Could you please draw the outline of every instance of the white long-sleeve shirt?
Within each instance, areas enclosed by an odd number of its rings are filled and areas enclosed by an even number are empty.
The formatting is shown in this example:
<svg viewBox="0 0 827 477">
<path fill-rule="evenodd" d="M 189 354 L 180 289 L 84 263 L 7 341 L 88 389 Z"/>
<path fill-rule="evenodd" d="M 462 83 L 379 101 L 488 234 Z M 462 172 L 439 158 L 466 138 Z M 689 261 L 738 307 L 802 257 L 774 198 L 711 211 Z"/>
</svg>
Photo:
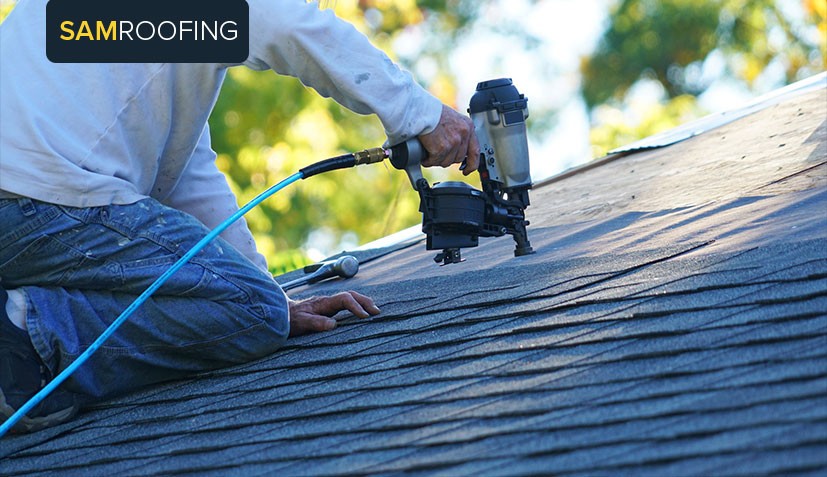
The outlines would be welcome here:
<svg viewBox="0 0 827 477">
<path fill-rule="evenodd" d="M 207 122 L 228 68 L 233 64 L 53 64 L 46 58 L 45 23 L 46 0 L 21 0 L 0 27 L 0 197 L 17 195 L 68 206 L 83 207 L 133 203 L 148 196 L 193 215 L 211 229 L 237 210 L 237 203 L 222 173 L 216 168 Z M 442 104 L 418 85 L 349 24 L 303 0 L 248 0 L 250 11 L 250 53 L 243 65 L 255 69 L 272 69 L 281 74 L 294 76 L 326 97 L 331 97 L 357 113 L 376 113 L 385 127 L 389 143 L 395 144 L 433 129 L 439 121 Z M 267 268 L 263 257 L 257 252 L 247 225 L 241 221 L 222 235 L 255 263 Z"/>
</svg>

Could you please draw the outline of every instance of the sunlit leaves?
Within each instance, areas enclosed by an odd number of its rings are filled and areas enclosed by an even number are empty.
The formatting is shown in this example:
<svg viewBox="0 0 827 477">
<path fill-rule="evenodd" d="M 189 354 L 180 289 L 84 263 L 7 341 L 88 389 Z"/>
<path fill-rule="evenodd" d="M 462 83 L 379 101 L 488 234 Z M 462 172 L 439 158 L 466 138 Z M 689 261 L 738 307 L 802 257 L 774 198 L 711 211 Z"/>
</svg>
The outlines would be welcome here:
<svg viewBox="0 0 827 477">
<path fill-rule="evenodd" d="M 583 94 L 588 106 L 593 107 L 614 98 L 621 98 L 646 70 L 655 76 L 673 96 L 687 92 L 684 84 L 673 80 L 675 73 L 670 73 L 670 69 L 684 67 L 707 56 L 716 45 L 716 32 L 719 21 L 719 7 L 713 2 L 700 2 L 689 0 L 622 0 L 612 12 L 612 24 L 605 34 L 595 54 L 583 63 Z"/>
<path fill-rule="evenodd" d="M 803 0 L 809 16 L 804 23 L 790 16 L 775 0 L 620 0 L 612 10 L 611 23 L 594 55 L 583 61 L 583 95 L 590 108 L 608 101 L 621 101 L 626 92 L 646 73 L 660 81 L 670 97 L 686 94 L 698 95 L 710 85 L 689 80 L 685 69 L 694 63 L 702 62 L 714 51 L 720 51 L 726 59 L 729 74 L 751 87 L 769 65 L 776 62 L 783 68 L 783 82 L 787 83 L 818 72 L 824 68 L 824 36 L 817 42 L 808 33 L 808 27 L 815 24 L 825 32 L 822 0 Z"/>
<path fill-rule="evenodd" d="M 794 0 L 779 2 L 772 0 L 618 0 L 612 9 L 610 24 L 596 52 L 582 62 L 583 83 L 582 90 L 585 101 L 592 110 L 595 124 L 591 136 L 595 156 L 601 156 L 609 150 L 692 119 L 701 113 L 695 97 L 708 89 L 722 74 L 743 84 L 745 88 L 777 87 L 822 71 L 827 61 L 827 19 L 827 3 L 822 0 L 803 0 L 804 18 L 796 13 Z M 661 104 L 650 101 L 647 110 L 641 111 L 629 93 L 648 81 L 661 85 Z M 721 71 L 713 75 L 706 71 L 708 62 L 722 64 Z M 775 76 L 769 78 L 768 70 Z"/>
<path fill-rule="evenodd" d="M 803 0 L 805 11 L 813 23 L 817 25 L 820 36 L 821 53 L 825 59 L 823 64 L 827 64 L 827 3 L 823 0 Z"/>
<path fill-rule="evenodd" d="M 611 150 L 634 142 L 642 138 L 650 136 L 662 131 L 676 127 L 698 117 L 703 113 L 699 108 L 694 97 L 687 95 L 683 95 L 671 99 L 661 104 L 651 104 L 629 107 L 622 109 L 613 106 L 605 105 L 599 106 L 595 112 L 598 125 L 591 129 L 590 135 L 593 157 L 601 157 L 605 155 Z"/>
</svg>

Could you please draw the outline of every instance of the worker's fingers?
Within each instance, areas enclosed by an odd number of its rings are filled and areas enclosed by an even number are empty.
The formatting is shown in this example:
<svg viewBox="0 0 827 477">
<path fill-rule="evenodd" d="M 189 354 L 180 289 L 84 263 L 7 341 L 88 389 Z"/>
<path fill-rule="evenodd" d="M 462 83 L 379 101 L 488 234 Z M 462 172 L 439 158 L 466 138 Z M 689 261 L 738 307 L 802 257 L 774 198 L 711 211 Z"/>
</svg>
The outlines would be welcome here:
<svg viewBox="0 0 827 477">
<path fill-rule="evenodd" d="M 381 313 L 371 298 L 353 291 L 342 292 L 332 296 L 315 297 L 302 301 L 289 301 L 291 328 L 291 337 L 312 332 L 325 331 L 335 328 L 335 319 L 329 318 L 341 311 L 346 310 L 358 317 L 364 318 Z"/>
<path fill-rule="evenodd" d="M 290 320 L 290 336 L 293 337 L 316 332 L 320 332 L 332 330 L 336 327 L 336 321 L 329 317 L 314 314 L 304 311 L 299 311 L 295 313 L 291 313 Z"/>
<path fill-rule="evenodd" d="M 354 291 L 348 291 L 353 297 L 361 306 L 361 307 L 371 315 L 376 315 L 381 312 L 372 299 L 366 296 L 361 294 Z"/>
<path fill-rule="evenodd" d="M 473 124 L 469 118 L 444 105 L 443 106 L 442 114 L 438 124 L 432 132 L 418 136 L 429 156 L 421 164 L 426 167 L 437 166 L 447 167 L 455 163 L 460 163 L 464 161 L 472 148 L 472 144 L 476 144 Z M 477 161 L 473 160 L 466 164 L 465 170 L 468 175 L 475 170 Z"/>
<path fill-rule="evenodd" d="M 366 318 L 372 315 L 378 314 L 379 310 L 370 298 L 353 291 L 339 293 L 328 298 L 323 304 L 324 308 L 317 310 L 321 313 L 330 316 L 340 311 L 345 310 L 360 318 Z"/>
<path fill-rule="evenodd" d="M 469 139 L 474 134 L 465 134 L 461 135 L 459 144 L 451 151 L 450 156 L 443 162 L 442 167 L 448 167 L 454 163 L 461 163 L 466 160 L 467 153 L 468 149 Z"/>
<path fill-rule="evenodd" d="M 330 317 L 341 311 L 346 310 L 358 317 L 363 318 L 381 313 L 371 298 L 353 291 L 323 297 L 316 297 L 300 302 L 290 301 L 290 336 L 298 336 L 314 332 L 330 331 L 336 327 L 336 321 Z"/>
<path fill-rule="evenodd" d="M 347 310 L 357 317 L 364 318 L 381 313 L 379 309 L 371 298 L 354 291 L 349 291 L 330 296 L 316 297 L 301 301 L 288 301 L 290 317 L 290 336 L 299 336 L 307 333 L 328 331 L 336 328 L 336 321 L 331 317 L 340 311 Z"/>
<path fill-rule="evenodd" d="M 462 168 L 463 174 L 467 176 L 479 168 L 480 149 L 476 134 L 471 134 L 471 137 L 468 143 L 467 150 L 467 155 L 465 161 L 465 167 Z"/>
<path fill-rule="evenodd" d="M 444 168 L 450 167 L 453 163 L 461 163 L 464 158 L 464 149 L 462 149 L 462 144 L 458 143 L 445 152 L 441 158 L 436 162 L 432 165 L 437 165 Z"/>
</svg>

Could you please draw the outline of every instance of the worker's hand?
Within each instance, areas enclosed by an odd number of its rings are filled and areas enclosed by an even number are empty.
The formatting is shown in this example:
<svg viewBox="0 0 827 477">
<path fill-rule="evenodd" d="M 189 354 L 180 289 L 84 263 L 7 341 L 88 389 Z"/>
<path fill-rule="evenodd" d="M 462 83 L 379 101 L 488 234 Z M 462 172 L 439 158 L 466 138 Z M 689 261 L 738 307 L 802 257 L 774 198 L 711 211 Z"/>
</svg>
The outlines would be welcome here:
<svg viewBox="0 0 827 477">
<path fill-rule="evenodd" d="M 434 131 L 418 136 L 420 141 L 429 154 L 428 158 L 422 161 L 422 165 L 428 167 L 439 165 L 443 167 L 447 167 L 454 163 L 467 162 L 462 174 L 467 175 L 476 170 L 479 164 L 479 146 L 471 119 L 459 113 L 444 104 L 440 120 Z"/>
<path fill-rule="evenodd" d="M 336 328 L 336 320 L 330 317 L 345 309 L 361 319 L 381 313 L 379 309 L 370 298 L 353 291 L 349 291 L 330 296 L 315 297 L 300 301 L 288 300 L 290 319 L 290 336 L 298 336 L 314 332 L 328 331 Z"/>
</svg>

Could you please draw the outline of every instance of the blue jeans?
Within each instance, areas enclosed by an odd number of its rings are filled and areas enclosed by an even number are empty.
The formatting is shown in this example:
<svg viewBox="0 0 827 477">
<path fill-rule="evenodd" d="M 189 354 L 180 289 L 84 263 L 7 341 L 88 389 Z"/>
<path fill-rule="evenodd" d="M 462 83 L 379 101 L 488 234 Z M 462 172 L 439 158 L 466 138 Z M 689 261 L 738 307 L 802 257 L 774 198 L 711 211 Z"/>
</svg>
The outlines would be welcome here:
<svg viewBox="0 0 827 477">
<path fill-rule="evenodd" d="M 193 217 L 148 198 L 133 204 L 85 208 L 64 207 L 27 199 L 0 199 L 0 284 L 6 289 L 20 289 L 27 299 L 27 324 L 33 345 L 54 376 L 64 369 L 103 332 L 142 291 L 210 231 Z M 260 269 L 220 237 L 196 255 L 135 312 L 99 350 L 64 383 L 62 389 L 93 398 L 109 396 L 145 385 L 248 361 L 268 355 L 285 342 L 289 332 L 287 298 L 270 275 Z"/>
</svg>

